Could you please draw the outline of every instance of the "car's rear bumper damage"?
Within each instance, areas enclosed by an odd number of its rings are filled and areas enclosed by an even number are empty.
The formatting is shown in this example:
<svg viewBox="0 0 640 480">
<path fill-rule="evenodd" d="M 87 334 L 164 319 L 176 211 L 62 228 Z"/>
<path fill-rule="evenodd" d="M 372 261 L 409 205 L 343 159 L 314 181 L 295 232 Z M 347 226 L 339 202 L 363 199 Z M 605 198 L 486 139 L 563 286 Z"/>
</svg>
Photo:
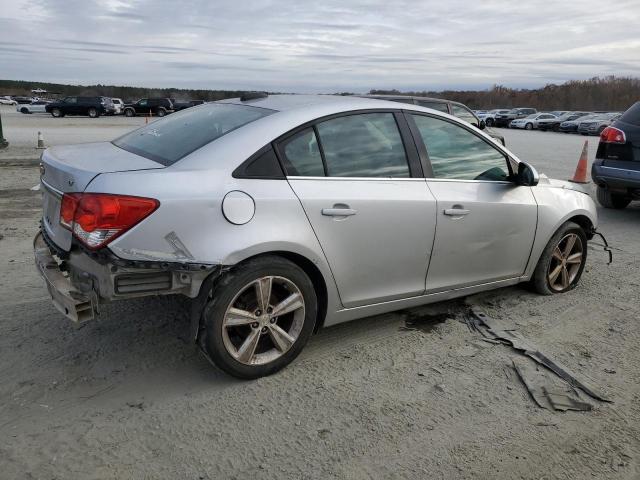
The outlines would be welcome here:
<svg viewBox="0 0 640 480">
<path fill-rule="evenodd" d="M 220 269 L 219 265 L 169 262 L 132 261 L 122 259 L 110 253 L 94 254 L 78 249 L 67 252 L 58 250 L 53 242 L 41 232 L 34 238 L 34 253 L 36 266 L 45 281 L 55 307 L 68 318 L 78 324 L 94 319 L 99 313 L 99 305 L 110 301 L 157 295 L 181 294 L 196 299 L 206 278 Z"/>
</svg>

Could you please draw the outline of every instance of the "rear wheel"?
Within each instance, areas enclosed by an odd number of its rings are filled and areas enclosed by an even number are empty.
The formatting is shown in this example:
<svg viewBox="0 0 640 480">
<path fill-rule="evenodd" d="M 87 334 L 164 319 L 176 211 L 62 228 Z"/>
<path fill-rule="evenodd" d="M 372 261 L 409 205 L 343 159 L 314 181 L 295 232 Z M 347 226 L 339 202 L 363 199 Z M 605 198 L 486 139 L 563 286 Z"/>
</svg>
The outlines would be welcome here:
<svg viewBox="0 0 640 480">
<path fill-rule="evenodd" d="M 587 256 L 587 238 L 583 229 L 578 225 L 572 222 L 565 222 L 549 241 L 540 258 L 532 279 L 532 284 L 537 292 L 544 295 L 549 295 L 566 292 L 575 288 L 579 281 L 584 268 Z"/>
<path fill-rule="evenodd" d="M 133 117 L 135 112 L 134 111 L 133 109 L 129 108 L 127 109 L 125 109 L 124 114 L 126 117 Z"/>
<path fill-rule="evenodd" d="M 24 114 L 28 114 L 29 112 L 28 108 L 24 107 L 23 106 L 20 110 L 20 112 Z"/>
<path fill-rule="evenodd" d="M 89 108 L 88 112 L 88 116 L 92 118 L 97 118 L 99 115 L 99 113 L 97 109 L 92 107 L 93 108 Z"/>
<path fill-rule="evenodd" d="M 611 193 L 608 189 L 598 186 L 597 189 L 597 197 L 598 201 L 602 206 L 606 208 L 617 209 L 623 209 L 627 207 L 631 201 L 630 198 L 620 194 L 615 194 Z"/>
<path fill-rule="evenodd" d="M 160 117 L 164 117 L 166 114 L 166 110 L 163 108 L 159 108 L 157 112 L 157 116 Z"/>
<path fill-rule="evenodd" d="M 489 127 L 492 127 L 494 124 L 494 120 L 491 118 L 487 118 L 485 121 L 485 125 Z"/>
<path fill-rule="evenodd" d="M 204 317 L 205 328 L 203 342 L 206 352 L 217 366 L 232 376 L 245 379 L 252 379 L 272 374 L 283 368 L 296 358 L 312 334 L 317 314 L 317 297 L 312 283 L 303 270 L 288 260 L 275 256 L 257 258 L 241 265 L 224 276 L 212 293 L 212 298 L 205 308 Z"/>
</svg>

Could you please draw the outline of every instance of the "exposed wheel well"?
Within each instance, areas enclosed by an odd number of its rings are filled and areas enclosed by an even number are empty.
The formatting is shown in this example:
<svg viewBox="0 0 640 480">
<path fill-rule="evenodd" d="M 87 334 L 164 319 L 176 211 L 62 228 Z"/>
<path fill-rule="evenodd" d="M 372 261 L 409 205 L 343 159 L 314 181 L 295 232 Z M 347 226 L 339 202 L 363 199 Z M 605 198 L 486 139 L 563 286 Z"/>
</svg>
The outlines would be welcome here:
<svg viewBox="0 0 640 480">
<path fill-rule="evenodd" d="M 273 251 L 259 254 L 243 260 L 240 264 L 253 259 L 265 256 L 274 255 L 280 256 L 292 262 L 302 269 L 310 278 L 314 286 L 318 299 L 318 313 L 315 327 L 313 332 L 317 332 L 324 324 L 326 316 L 328 299 L 327 294 L 327 287 L 323 275 L 314 263 L 302 255 L 286 251 Z"/>
<path fill-rule="evenodd" d="M 571 221 L 581 226 L 586 234 L 588 239 L 593 238 L 593 225 L 590 219 L 583 215 L 578 215 L 568 219 L 568 221 Z"/>
</svg>

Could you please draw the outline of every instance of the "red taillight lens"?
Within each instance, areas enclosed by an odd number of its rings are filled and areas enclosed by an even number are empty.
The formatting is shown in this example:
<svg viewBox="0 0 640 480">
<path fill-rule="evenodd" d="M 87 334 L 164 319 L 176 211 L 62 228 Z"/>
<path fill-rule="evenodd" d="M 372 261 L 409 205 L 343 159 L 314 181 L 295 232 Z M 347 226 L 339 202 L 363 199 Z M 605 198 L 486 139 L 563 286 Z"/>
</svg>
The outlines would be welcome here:
<svg viewBox="0 0 640 480">
<path fill-rule="evenodd" d="M 600 141 L 606 143 L 615 143 L 622 144 L 626 143 L 625 133 L 621 130 L 617 128 L 609 126 L 605 128 L 602 132 L 600 136 Z"/>
<path fill-rule="evenodd" d="M 159 202 L 154 199 L 130 196 L 95 193 L 89 193 L 79 194 L 64 194 L 61 205 L 60 223 L 67 228 L 71 229 L 76 237 L 88 247 L 92 249 L 101 248 L 118 236 L 130 229 L 158 208 Z"/>
</svg>

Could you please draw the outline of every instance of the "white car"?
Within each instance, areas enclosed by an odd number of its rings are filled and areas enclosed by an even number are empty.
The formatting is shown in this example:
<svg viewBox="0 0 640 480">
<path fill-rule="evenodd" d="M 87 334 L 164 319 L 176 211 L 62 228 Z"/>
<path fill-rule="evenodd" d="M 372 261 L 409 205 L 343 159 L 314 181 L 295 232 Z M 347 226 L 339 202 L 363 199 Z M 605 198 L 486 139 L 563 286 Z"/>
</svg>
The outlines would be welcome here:
<svg viewBox="0 0 640 480">
<path fill-rule="evenodd" d="M 115 108 L 115 115 L 119 115 L 123 113 L 124 103 L 121 99 L 117 98 L 113 98 L 111 99 Z"/>
<path fill-rule="evenodd" d="M 2 96 L 4 97 L 0 97 L 0 105 L 17 105 L 17 102 L 9 97 L 10 96 Z"/>
<path fill-rule="evenodd" d="M 528 116 L 524 118 L 512 120 L 509 124 L 509 128 L 516 128 L 529 130 L 536 129 L 538 120 L 547 120 L 556 118 L 556 116 L 550 113 L 536 113 Z"/>
<path fill-rule="evenodd" d="M 46 113 L 45 106 L 51 102 L 40 100 L 31 102 L 30 104 L 20 104 L 16 106 L 16 111 L 20 112 L 24 114 L 42 113 Z"/>
</svg>

